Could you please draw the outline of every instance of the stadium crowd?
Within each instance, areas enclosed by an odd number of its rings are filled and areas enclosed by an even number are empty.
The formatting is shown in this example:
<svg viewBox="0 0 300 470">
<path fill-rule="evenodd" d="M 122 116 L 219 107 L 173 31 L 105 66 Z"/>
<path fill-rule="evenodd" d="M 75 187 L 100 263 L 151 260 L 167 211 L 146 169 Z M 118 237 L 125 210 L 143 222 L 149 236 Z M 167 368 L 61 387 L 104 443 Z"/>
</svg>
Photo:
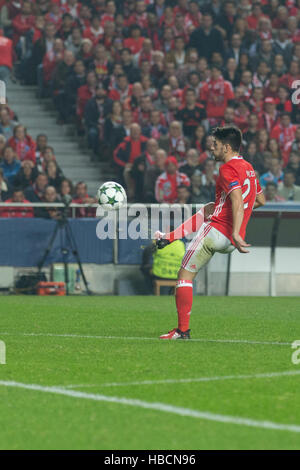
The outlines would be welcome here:
<svg viewBox="0 0 300 470">
<path fill-rule="evenodd" d="M 211 129 L 218 125 L 237 125 L 243 132 L 242 155 L 253 164 L 268 201 L 300 201 L 300 95 L 298 91 L 300 76 L 300 0 L 263 0 L 259 2 L 246 0 L 81 0 L 0 0 L 0 79 L 7 81 L 13 72 L 22 84 L 37 84 L 40 97 L 51 97 L 58 113 L 58 124 L 74 122 L 79 136 L 84 136 L 95 160 L 110 162 L 116 179 L 126 187 L 129 201 L 152 202 L 206 203 L 214 199 L 215 185 L 218 169 L 211 155 Z M 26 123 L 20 123 L 8 104 L 0 108 L 0 201 L 57 201 L 65 194 L 72 195 L 74 202 L 93 202 L 83 181 L 75 186 L 63 175 L 47 137 L 47 129 L 34 140 L 26 131 Z M 56 210 L 35 211 L 35 216 L 56 217 Z M 15 216 L 33 216 L 33 209 L 10 211 Z M 78 217 L 93 214 L 84 209 L 77 212 Z M 2 209 L 0 215 L 7 216 L 8 212 Z"/>
</svg>

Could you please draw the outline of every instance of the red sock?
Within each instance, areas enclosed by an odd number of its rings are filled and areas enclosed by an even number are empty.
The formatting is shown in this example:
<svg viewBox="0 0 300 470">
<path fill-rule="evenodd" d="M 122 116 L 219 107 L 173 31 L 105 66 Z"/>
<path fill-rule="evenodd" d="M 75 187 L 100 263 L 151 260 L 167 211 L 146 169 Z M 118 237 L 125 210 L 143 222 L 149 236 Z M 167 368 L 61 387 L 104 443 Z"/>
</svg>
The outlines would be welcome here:
<svg viewBox="0 0 300 470">
<path fill-rule="evenodd" d="M 178 315 L 178 327 L 181 331 L 185 331 L 189 329 L 189 325 L 190 315 L 192 307 L 193 297 L 193 285 L 192 281 L 184 280 L 178 280 L 176 288 L 176 304 Z"/>
</svg>

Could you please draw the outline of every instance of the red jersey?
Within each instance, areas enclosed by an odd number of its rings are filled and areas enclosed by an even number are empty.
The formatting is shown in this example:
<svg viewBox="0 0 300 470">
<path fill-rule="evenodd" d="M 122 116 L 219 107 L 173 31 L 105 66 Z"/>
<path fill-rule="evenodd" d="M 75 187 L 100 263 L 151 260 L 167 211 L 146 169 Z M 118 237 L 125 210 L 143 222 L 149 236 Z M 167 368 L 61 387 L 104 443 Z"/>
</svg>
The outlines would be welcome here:
<svg viewBox="0 0 300 470">
<path fill-rule="evenodd" d="M 206 106 L 206 113 L 208 118 L 222 118 L 229 101 L 235 98 L 232 86 L 230 82 L 225 80 L 221 77 L 217 80 L 210 80 L 203 85 L 200 92 L 200 100 L 205 102 Z"/>
<path fill-rule="evenodd" d="M 240 156 L 232 158 L 229 162 L 224 164 L 220 167 L 219 174 L 216 184 L 216 192 L 215 209 L 211 219 L 211 225 L 226 236 L 234 244 L 232 237 L 233 222 L 232 213 L 232 206 L 230 197 L 228 197 L 233 190 L 241 189 L 244 202 L 244 216 L 240 231 L 240 237 L 245 238 L 247 224 L 250 218 L 257 194 L 261 194 L 262 190 L 258 181 L 254 170 L 251 164 L 245 160 Z"/>
</svg>

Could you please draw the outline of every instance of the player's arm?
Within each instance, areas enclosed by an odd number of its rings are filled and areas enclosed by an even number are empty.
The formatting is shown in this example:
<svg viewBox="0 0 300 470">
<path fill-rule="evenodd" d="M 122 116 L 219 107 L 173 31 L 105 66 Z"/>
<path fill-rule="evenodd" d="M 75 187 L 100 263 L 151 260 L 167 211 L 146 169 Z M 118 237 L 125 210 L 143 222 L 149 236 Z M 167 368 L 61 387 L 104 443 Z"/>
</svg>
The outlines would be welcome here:
<svg viewBox="0 0 300 470">
<path fill-rule="evenodd" d="M 255 202 L 253 208 L 254 209 L 259 208 L 257 207 L 263 206 L 266 202 L 265 197 L 260 184 L 257 178 L 256 180 L 256 186 L 257 192 Z"/>
<path fill-rule="evenodd" d="M 210 202 L 204 205 L 204 218 L 206 219 L 210 219 L 214 212 L 215 208 L 215 202 Z"/>
<path fill-rule="evenodd" d="M 263 192 L 262 192 L 256 195 L 256 197 L 255 202 L 253 208 L 254 209 L 255 209 L 264 205 L 265 205 L 266 201 L 265 197 Z"/>
<path fill-rule="evenodd" d="M 246 243 L 240 235 L 240 231 L 244 216 L 244 204 L 242 196 L 242 192 L 240 188 L 230 191 L 230 197 L 232 205 L 233 228 L 232 235 L 233 240 L 236 247 L 241 253 L 246 253 L 250 252 L 245 248 L 251 245 Z"/>
</svg>

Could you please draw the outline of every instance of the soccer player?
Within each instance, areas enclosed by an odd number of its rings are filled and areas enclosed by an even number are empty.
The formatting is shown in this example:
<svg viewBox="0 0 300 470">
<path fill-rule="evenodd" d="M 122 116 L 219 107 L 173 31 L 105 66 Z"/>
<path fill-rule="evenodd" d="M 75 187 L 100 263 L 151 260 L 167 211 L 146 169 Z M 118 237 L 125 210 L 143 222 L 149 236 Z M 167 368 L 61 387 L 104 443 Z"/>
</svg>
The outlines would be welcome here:
<svg viewBox="0 0 300 470">
<path fill-rule="evenodd" d="M 166 234 L 159 232 L 155 232 L 156 244 L 159 250 L 176 239 L 181 238 L 192 232 L 198 232 L 188 246 L 179 271 L 176 289 L 176 304 L 178 316 L 178 327 L 159 338 L 164 339 L 190 339 L 190 333 L 189 324 L 193 298 L 193 280 L 201 268 L 211 259 L 215 252 L 224 253 L 229 253 L 236 249 L 242 253 L 248 253 L 249 244 L 245 242 L 246 227 L 253 209 L 265 204 L 265 199 L 252 165 L 246 161 L 239 154 L 242 138 L 241 132 L 237 127 L 218 127 L 213 131 L 212 152 L 216 161 L 223 163 L 219 171 L 219 176 L 216 183 L 216 200 L 207 204 L 199 211 L 173 232 Z"/>
</svg>

